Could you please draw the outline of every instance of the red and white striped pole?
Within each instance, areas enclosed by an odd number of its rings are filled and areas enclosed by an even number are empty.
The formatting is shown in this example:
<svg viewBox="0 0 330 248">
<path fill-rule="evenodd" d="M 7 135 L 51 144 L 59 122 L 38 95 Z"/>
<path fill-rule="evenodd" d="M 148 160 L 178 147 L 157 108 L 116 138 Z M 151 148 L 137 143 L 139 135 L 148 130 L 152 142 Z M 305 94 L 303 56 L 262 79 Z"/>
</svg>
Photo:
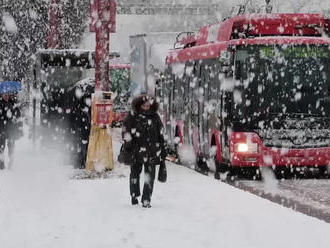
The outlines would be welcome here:
<svg viewBox="0 0 330 248">
<path fill-rule="evenodd" d="M 91 20 L 90 31 L 96 33 L 95 64 L 95 93 L 92 99 L 92 123 L 90 141 L 88 147 L 88 153 L 86 161 L 86 169 L 89 171 L 94 171 L 98 167 L 103 166 L 105 170 L 110 170 L 114 168 L 112 140 L 111 134 L 108 130 L 112 121 L 112 102 L 110 90 L 109 69 L 109 45 L 110 32 L 114 32 L 116 8 L 116 4 L 115 0 L 91 0 L 90 4 L 91 14 Z"/>
<path fill-rule="evenodd" d="M 47 48 L 58 49 L 60 48 L 60 39 L 61 21 L 60 17 L 62 16 L 61 0 L 51 0 L 51 2 L 49 8 L 49 27 L 47 39 Z"/>
<path fill-rule="evenodd" d="M 90 31 L 96 33 L 95 63 L 95 91 L 109 91 L 110 87 L 109 74 L 109 67 L 110 41 L 110 32 L 115 32 L 116 10 L 116 0 L 91 0 L 90 4 L 91 12 L 91 20 Z"/>
</svg>

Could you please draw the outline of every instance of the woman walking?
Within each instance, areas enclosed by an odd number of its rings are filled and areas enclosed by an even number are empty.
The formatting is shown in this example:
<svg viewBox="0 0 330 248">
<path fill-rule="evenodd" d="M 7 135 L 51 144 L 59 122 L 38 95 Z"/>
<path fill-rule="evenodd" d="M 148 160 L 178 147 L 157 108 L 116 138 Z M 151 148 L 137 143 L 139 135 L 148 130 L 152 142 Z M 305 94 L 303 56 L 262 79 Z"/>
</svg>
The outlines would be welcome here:
<svg viewBox="0 0 330 248">
<path fill-rule="evenodd" d="M 132 110 L 125 119 L 123 123 L 122 136 L 124 141 L 123 148 L 131 157 L 130 186 L 131 203 L 134 205 L 138 204 L 138 198 L 140 195 L 140 175 L 144 167 L 144 183 L 141 201 L 143 207 L 150 208 L 151 196 L 152 196 L 155 177 L 156 165 L 165 164 L 165 159 L 166 155 L 164 138 L 163 133 L 163 126 L 160 118 L 157 112 L 158 110 L 158 104 L 155 99 L 147 95 L 141 95 L 132 100 Z"/>
</svg>

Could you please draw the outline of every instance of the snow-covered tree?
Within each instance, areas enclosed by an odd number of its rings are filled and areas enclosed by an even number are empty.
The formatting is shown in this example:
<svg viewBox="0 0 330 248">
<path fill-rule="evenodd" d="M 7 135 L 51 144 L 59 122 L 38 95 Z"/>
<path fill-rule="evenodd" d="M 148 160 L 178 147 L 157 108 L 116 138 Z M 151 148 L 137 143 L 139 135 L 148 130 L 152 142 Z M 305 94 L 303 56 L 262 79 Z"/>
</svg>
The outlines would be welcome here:
<svg viewBox="0 0 330 248">
<path fill-rule="evenodd" d="M 47 35 L 49 27 L 48 13 L 49 9 L 49 0 L 43 0 L 15 1 L 5 0 L 0 0 L 0 27 L 1 31 L 0 44 L 0 79 L 5 80 L 23 80 L 29 75 L 31 68 L 31 59 L 36 50 L 42 48 L 46 48 Z M 80 41 L 83 32 L 86 27 L 88 22 L 89 4 L 89 0 L 62 0 L 62 13 L 60 34 L 60 48 L 75 48 Z"/>
</svg>

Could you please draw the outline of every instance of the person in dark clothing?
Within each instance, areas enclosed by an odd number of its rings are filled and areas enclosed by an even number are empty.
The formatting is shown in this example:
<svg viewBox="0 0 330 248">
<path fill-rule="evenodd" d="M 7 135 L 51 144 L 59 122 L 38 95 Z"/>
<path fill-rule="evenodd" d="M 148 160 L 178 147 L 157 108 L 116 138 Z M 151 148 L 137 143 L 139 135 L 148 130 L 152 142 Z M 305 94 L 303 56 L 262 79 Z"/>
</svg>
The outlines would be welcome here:
<svg viewBox="0 0 330 248">
<path fill-rule="evenodd" d="M 17 99 L 16 94 L 2 94 L 0 97 L 0 169 L 4 169 L 5 166 L 4 161 L 4 151 L 7 143 L 9 155 L 9 166 L 11 166 L 13 162 L 13 154 L 14 150 L 15 140 L 22 136 L 22 123 L 20 119 L 21 113 Z"/>
<path fill-rule="evenodd" d="M 77 85 L 68 91 L 68 102 L 67 106 L 69 109 L 68 114 L 68 118 L 71 137 L 71 144 L 73 152 L 73 163 L 75 169 L 85 169 L 89 138 L 91 126 L 91 106 L 87 103 L 90 102 L 91 96 L 94 91 L 94 86 L 87 85 L 83 86 Z M 78 94 L 75 92 L 77 91 L 81 92 Z"/>
<path fill-rule="evenodd" d="M 151 207 L 150 203 L 154 185 L 156 165 L 160 165 L 161 163 L 165 163 L 166 152 L 165 149 L 165 143 L 163 133 L 163 126 L 160 118 L 157 112 L 158 110 L 158 104 L 155 99 L 147 95 L 141 95 L 132 100 L 132 110 L 123 121 L 122 136 L 124 143 L 123 145 L 125 150 L 132 156 L 132 162 L 130 174 L 130 187 L 131 203 L 134 205 L 138 204 L 138 198 L 140 195 L 140 175 L 144 167 L 145 179 L 143 189 L 141 202 L 143 207 Z"/>
</svg>

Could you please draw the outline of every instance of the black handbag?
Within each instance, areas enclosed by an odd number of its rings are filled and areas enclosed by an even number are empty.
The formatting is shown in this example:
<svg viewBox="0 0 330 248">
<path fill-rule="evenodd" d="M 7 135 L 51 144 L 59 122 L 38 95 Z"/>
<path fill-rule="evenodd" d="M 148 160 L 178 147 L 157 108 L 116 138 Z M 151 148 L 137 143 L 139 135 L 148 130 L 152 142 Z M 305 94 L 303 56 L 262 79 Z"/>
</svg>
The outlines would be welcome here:
<svg viewBox="0 0 330 248">
<path fill-rule="evenodd" d="M 132 165 L 133 163 L 133 159 L 131 151 L 126 150 L 124 144 L 122 144 L 120 151 L 120 152 L 117 159 L 119 163 L 122 163 L 128 165 Z"/>
<path fill-rule="evenodd" d="M 163 162 L 161 162 L 159 167 L 158 174 L 158 181 L 164 183 L 166 182 L 167 178 L 167 172 L 165 162 L 164 160 Z"/>
</svg>

